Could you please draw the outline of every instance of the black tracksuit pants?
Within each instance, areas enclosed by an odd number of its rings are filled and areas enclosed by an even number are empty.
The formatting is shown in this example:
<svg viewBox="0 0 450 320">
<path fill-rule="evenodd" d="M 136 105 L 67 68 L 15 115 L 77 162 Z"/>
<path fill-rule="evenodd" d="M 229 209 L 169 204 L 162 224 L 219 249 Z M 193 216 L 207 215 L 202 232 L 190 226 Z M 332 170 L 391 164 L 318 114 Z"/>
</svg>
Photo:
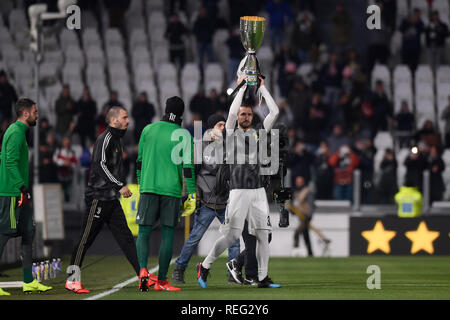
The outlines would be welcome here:
<svg viewBox="0 0 450 320">
<path fill-rule="evenodd" d="M 124 213 L 119 200 L 100 201 L 96 199 L 86 198 L 86 211 L 83 220 L 81 234 L 72 254 L 71 261 L 71 265 L 75 265 L 81 268 L 82 263 L 87 250 L 92 244 L 106 222 L 117 242 L 138 276 L 140 270 L 137 255 L 135 240 L 127 224 Z"/>
</svg>

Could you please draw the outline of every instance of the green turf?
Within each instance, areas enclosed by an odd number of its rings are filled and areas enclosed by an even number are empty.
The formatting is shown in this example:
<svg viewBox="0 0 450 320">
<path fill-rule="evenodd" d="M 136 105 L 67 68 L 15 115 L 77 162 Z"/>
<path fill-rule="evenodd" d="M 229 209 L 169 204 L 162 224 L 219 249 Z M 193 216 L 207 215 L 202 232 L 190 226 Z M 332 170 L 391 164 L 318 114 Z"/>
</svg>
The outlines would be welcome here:
<svg viewBox="0 0 450 320">
<path fill-rule="evenodd" d="M 424 256 L 402 257 L 386 257 L 374 256 L 367 257 L 333 258 L 271 258 L 269 267 L 270 275 L 274 281 L 283 284 L 281 289 L 264 289 L 228 283 L 225 264 L 226 260 L 221 258 L 214 263 L 208 279 L 208 289 L 201 289 L 197 283 L 194 268 L 196 262 L 201 261 L 200 257 L 193 257 L 185 276 L 186 284 L 180 285 L 181 292 L 156 292 L 152 291 L 145 293 L 137 292 L 137 281 L 117 292 L 103 298 L 104 299 L 133 300 L 183 299 L 192 300 L 254 300 L 263 299 L 267 300 L 316 299 L 420 299 L 450 299 L 450 257 L 430 257 Z M 50 293 L 24 295 L 20 289 L 7 289 L 12 295 L 8 297 L 0 297 L 1 300 L 10 299 L 79 299 L 86 298 L 110 289 L 115 285 L 131 278 L 134 274 L 127 261 L 122 256 L 110 256 L 82 271 L 82 280 L 84 285 L 92 291 L 91 295 L 76 295 L 64 289 L 64 274 L 45 283 L 55 287 Z M 366 285 L 366 281 L 369 276 L 366 272 L 368 265 L 378 265 L 381 270 L 381 290 L 369 290 Z M 2 272 L 9 275 L 9 278 L 0 278 L 0 281 L 21 280 L 21 269 L 13 269 Z M 87 256 L 85 266 L 99 258 Z M 155 267 L 156 260 L 151 259 L 149 268 Z M 171 265 L 169 276 L 173 269 Z M 64 266 L 67 267 L 66 258 Z"/>
</svg>

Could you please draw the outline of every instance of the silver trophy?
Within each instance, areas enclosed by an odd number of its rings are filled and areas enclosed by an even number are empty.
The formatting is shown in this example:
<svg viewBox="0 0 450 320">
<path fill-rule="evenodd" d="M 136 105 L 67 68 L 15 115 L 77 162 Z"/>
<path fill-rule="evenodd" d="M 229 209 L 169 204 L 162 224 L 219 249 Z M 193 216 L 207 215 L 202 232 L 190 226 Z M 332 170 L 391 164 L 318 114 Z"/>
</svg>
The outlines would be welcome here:
<svg viewBox="0 0 450 320">
<path fill-rule="evenodd" d="M 253 86 L 255 89 L 258 85 L 258 76 L 265 78 L 261 74 L 258 60 L 256 56 L 256 51 L 261 46 L 264 35 L 266 18 L 255 16 L 245 16 L 240 18 L 240 33 L 241 41 L 246 51 L 245 62 L 239 66 L 241 72 L 248 76 L 246 82 L 248 86 Z M 235 93 L 244 85 L 245 81 L 243 82 L 229 94 L 232 95 Z"/>
</svg>

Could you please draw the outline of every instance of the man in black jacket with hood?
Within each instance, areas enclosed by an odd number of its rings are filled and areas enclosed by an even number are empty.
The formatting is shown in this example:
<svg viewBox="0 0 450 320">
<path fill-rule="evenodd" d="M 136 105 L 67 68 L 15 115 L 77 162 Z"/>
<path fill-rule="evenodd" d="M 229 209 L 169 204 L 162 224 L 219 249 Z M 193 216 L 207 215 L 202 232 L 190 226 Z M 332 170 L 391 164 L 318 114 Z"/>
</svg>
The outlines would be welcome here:
<svg viewBox="0 0 450 320">
<path fill-rule="evenodd" d="M 228 197 L 228 191 L 223 195 L 219 195 L 215 193 L 216 179 L 216 175 L 219 169 L 219 165 L 215 160 L 216 158 L 215 151 L 220 148 L 211 148 L 217 143 L 222 143 L 222 132 L 225 126 L 225 118 L 217 114 L 213 114 L 208 119 L 207 124 L 209 130 L 205 132 L 203 143 L 203 149 L 202 162 L 197 177 L 197 188 L 198 198 L 201 202 L 200 210 L 195 215 L 193 228 L 181 251 L 180 255 L 176 261 L 176 266 L 172 274 L 173 283 L 184 283 L 184 272 L 188 264 L 191 257 L 207 229 L 215 218 L 219 219 L 220 223 L 223 223 Z M 229 255 L 229 260 L 236 258 L 240 252 L 239 239 L 231 244 L 228 249 Z M 228 281 L 234 282 L 231 274 Z"/>
</svg>

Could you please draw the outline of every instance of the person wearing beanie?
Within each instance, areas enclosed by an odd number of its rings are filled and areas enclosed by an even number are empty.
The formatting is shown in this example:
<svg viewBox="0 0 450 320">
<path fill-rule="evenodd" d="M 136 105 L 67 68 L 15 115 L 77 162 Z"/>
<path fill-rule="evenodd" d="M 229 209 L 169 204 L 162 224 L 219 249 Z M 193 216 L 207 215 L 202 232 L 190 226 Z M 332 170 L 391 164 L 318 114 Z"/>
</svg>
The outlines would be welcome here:
<svg viewBox="0 0 450 320">
<path fill-rule="evenodd" d="M 166 278 L 172 256 L 173 242 L 176 227 L 180 219 L 180 210 L 183 216 L 191 215 L 196 209 L 196 183 L 193 157 L 194 153 L 192 136 L 187 130 L 181 127 L 185 105 L 181 98 L 174 96 L 166 100 L 165 113 L 160 121 L 147 125 L 142 131 L 139 142 L 138 155 L 136 163 L 137 179 L 139 186 L 140 198 L 136 222 L 139 226 L 138 235 L 136 243 L 140 268 L 139 278 L 140 282 L 139 287 L 140 291 L 148 291 L 150 287 L 154 285 L 154 291 L 177 291 L 181 289 L 172 286 Z M 152 229 L 159 219 L 161 226 L 161 244 L 159 252 L 159 271 L 157 277 L 148 273 L 147 267 L 149 251 L 149 240 Z M 183 176 L 185 181 L 188 196 L 182 208 Z"/>
<path fill-rule="evenodd" d="M 215 161 L 215 147 L 219 148 L 223 145 L 222 135 L 225 125 L 225 118 L 218 114 L 213 114 L 207 120 L 208 130 L 204 133 L 202 161 L 197 177 L 197 188 L 201 206 L 197 214 L 195 214 L 192 230 L 182 249 L 180 254 L 176 261 L 176 266 L 172 274 L 172 279 L 174 283 L 184 283 L 184 273 L 192 256 L 204 234 L 216 217 L 222 224 L 225 217 L 225 210 L 228 198 L 228 191 L 224 194 L 218 195 L 215 191 L 217 173 L 221 165 Z M 236 258 L 240 252 L 240 244 L 238 240 L 228 246 L 228 256 L 229 260 Z M 229 274 L 229 282 L 235 282 L 232 276 Z M 211 148 L 207 146 L 215 146 L 210 153 Z"/>
</svg>

